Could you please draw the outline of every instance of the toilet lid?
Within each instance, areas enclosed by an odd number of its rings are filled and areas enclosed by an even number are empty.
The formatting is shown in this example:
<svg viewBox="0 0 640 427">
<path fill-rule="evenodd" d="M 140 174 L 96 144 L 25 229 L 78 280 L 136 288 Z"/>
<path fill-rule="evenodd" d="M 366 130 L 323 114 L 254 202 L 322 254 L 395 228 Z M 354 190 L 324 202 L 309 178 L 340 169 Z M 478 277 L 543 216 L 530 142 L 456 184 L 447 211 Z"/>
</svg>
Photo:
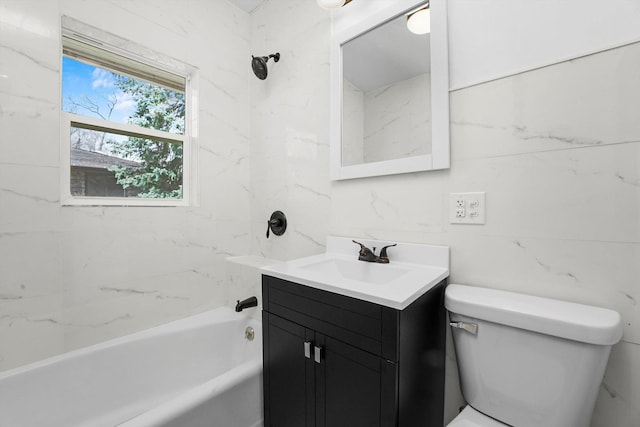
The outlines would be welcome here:
<svg viewBox="0 0 640 427">
<path fill-rule="evenodd" d="M 463 410 L 453 421 L 446 426 L 448 427 L 508 427 L 508 426 L 475 410 L 470 406 L 466 406 Z"/>
</svg>

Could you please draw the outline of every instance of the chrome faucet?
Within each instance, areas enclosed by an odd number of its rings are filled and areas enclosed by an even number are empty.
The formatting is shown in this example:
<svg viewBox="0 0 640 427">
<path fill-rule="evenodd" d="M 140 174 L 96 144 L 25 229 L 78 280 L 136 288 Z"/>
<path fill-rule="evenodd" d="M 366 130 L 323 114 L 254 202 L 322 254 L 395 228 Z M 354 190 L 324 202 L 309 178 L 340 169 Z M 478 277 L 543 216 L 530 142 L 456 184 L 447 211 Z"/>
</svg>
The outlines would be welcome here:
<svg viewBox="0 0 640 427">
<path fill-rule="evenodd" d="M 367 262 L 384 263 L 389 263 L 389 259 L 387 253 L 387 248 L 392 247 L 398 245 L 396 244 L 388 245 L 383 247 L 380 251 L 380 256 L 375 255 L 376 248 L 370 249 L 361 243 L 354 240 L 351 241 L 361 246 L 360 248 L 358 260 Z"/>
</svg>

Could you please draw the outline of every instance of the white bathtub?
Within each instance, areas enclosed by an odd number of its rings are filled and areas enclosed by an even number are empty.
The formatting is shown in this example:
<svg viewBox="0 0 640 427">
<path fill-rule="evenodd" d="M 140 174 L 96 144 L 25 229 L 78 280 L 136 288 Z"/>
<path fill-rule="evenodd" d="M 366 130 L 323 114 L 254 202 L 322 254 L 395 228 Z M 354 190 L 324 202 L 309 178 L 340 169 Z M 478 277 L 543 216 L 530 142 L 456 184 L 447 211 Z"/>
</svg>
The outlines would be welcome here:
<svg viewBox="0 0 640 427">
<path fill-rule="evenodd" d="M 262 427 L 262 378 L 261 328 L 260 323 L 228 308 L 224 307 L 127 336 L 64 354 L 0 374 L 0 427 L 103 427 L 122 426 L 130 427 L 155 426 L 196 427 Z M 245 330 L 250 325 L 255 331 L 254 341 L 245 340 Z"/>
</svg>

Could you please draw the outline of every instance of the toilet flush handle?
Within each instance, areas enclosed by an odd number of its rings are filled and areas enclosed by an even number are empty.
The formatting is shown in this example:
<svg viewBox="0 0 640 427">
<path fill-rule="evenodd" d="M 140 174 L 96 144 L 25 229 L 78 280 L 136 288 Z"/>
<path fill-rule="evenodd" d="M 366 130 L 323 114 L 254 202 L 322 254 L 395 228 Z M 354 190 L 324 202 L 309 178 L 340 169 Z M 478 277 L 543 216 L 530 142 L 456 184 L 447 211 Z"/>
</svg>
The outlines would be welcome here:
<svg viewBox="0 0 640 427">
<path fill-rule="evenodd" d="M 462 329 L 474 335 L 477 335 L 478 325 L 474 323 L 458 322 L 450 322 L 450 326 L 454 328 L 461 329 Z"/>
</svg>

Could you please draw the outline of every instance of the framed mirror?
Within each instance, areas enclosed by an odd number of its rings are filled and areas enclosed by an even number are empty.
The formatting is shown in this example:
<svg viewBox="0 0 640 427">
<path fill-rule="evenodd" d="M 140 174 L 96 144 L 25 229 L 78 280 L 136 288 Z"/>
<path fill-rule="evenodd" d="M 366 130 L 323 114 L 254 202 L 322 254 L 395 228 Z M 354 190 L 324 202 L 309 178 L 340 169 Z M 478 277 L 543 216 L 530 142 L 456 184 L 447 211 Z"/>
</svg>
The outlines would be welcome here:
<svg viewBox="0 0 640 427">
<path fill-rule="evenodd" d="M 430 11 L 431 31 L 425 34 L 415 34 L 408 29 L 407 18 L 412 13 L 427 6 L 430 2 L 405 0 L 399 1 L 332 35 L 331 52 L 331 180 L 337 180 L 424 171 L 448 168 L 450 164 L 449 147 L 449 98 L 446 2 L 442 0 L 431 0 Z"/>
</svg>

